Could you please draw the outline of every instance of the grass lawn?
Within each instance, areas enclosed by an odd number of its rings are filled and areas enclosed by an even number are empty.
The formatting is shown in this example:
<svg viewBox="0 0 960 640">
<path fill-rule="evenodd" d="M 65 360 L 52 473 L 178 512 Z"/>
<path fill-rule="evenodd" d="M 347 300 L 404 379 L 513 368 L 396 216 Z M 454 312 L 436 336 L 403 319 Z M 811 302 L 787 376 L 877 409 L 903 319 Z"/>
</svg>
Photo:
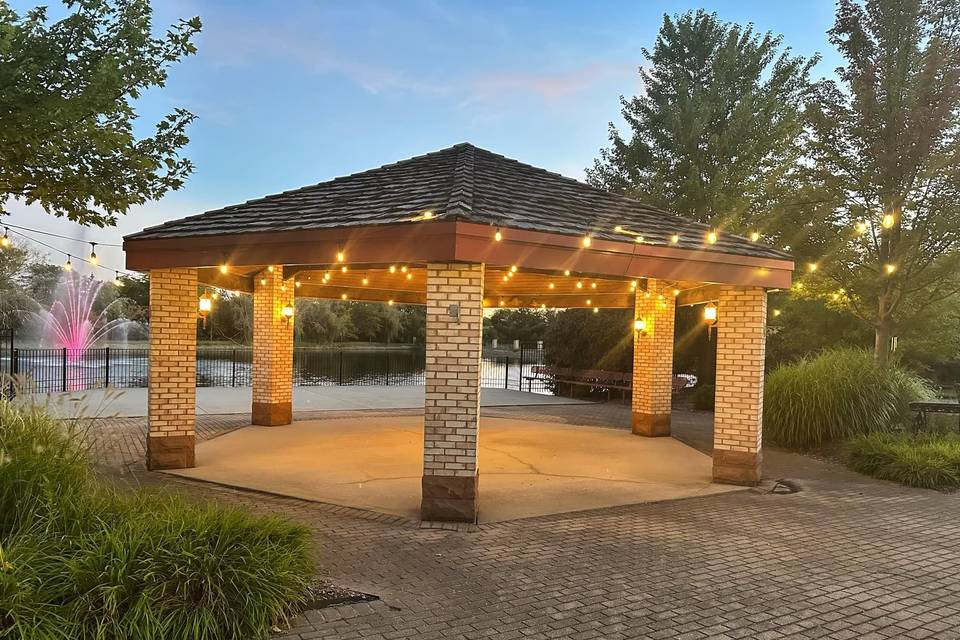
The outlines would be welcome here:
<svg viewBox="0 0 960 640">
<path fill-rule="evenodd" d="M 960 489 L 960 434 L 947 432 L 919 434 L 896 432 L 866 434 L 848 441 L 848 464 L 851 469 L 880 479 L 890 480 L 909 486 L 949 491 Z"/>
</svg>

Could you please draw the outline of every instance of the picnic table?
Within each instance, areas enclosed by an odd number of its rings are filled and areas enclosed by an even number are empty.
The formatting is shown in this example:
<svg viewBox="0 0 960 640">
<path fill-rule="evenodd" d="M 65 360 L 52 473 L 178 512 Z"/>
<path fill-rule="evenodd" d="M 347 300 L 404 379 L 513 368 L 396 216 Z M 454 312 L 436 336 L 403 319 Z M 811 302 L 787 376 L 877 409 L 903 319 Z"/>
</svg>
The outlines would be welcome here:
<svg viewBox="0 0 960 640">
<path fill-rule="evenodd" d="M 960 428 L 960 385 L 957 385 L 957 397 L 953 399 L 937 399 L 911 402 L 908 407 L 917 413 L 915 421 L 915 427 L 917 430 L 926 428 L 928 420 L 928 414 L 932 413 L 947 414 L 954 414 L 958 415 L 958 428 Z"/>
</svg>

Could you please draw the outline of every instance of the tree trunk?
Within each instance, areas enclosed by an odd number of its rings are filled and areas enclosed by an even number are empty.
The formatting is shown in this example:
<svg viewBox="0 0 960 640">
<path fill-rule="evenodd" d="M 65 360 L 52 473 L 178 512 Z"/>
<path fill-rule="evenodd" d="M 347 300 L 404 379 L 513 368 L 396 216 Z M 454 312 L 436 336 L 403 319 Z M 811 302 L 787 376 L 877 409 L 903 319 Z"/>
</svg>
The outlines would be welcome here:
<svg viewBox="0 0 960 640">
<path fill-rule="evenodd" d="M 881 365 L 885 365 L 888 361 L 890 356 L 890 343 L 892 335 L 892 328 L 888 320 L 882 320 L 876 325 L 875 332 L 875 356 L 877 360 Z"/>
</svg>

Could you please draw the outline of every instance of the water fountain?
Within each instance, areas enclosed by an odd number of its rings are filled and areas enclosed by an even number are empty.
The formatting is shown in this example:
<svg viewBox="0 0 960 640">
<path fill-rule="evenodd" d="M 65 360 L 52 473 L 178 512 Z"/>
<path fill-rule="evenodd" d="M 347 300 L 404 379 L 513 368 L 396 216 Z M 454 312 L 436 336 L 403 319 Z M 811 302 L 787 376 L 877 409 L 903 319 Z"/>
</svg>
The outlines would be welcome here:
<svg viewBox="0 0 960 640">
<path fill-rule="evenodd" d="M 38 312 L 43 326 L 43 339 L 45 346 L 66 349 L 67 358 L 72 361 L 81 358 L 87 351 L 109 335 L 111 331 L 128 325 L 131 321 L 124 318 L 108 319 L 110 312 L 122 299 L 118 298 L 106 305 L 98 314 L 94 314 L 94 307 L 104 283 L 91 277 L 84 277 L 74 273 L 65 272 L 58 283 L 54 302 L 49 309 Z"/>
</svg>

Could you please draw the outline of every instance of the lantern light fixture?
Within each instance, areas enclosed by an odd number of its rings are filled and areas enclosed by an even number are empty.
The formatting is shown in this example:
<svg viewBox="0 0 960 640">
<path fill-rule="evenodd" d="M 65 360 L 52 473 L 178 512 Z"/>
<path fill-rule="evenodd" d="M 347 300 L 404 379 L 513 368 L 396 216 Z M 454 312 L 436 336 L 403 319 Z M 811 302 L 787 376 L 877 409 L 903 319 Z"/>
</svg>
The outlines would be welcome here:
<svg viewBox="0 0 960 640">
<path fill-rule="evenodd" d="M 718 317 L 718 310 L 716 305 L 712 303 L 709 303 L 704 306 L 703 318 L 707 326 L 708 340 L 710 339 L 713 327 L 716 325 Z"/>
<path fill-rule="evenodd" d="M 283 306 L 281 310 L 281 316 L 283 317 L 285 324 L 289 325 L 294 315 L 294 305 L 289 302 Z"/>
<path fill-rule="evenodd" d="M 212 310 L 213 300 L 209 293 L 205 292 L 199 297 L 198 304 L 198 314 L 202 322 L 202 325 L 205 329 L 207 325 L 207 319 Z"/>
<path fill-rule="evenodd" d="M 647 333 L 648 329 L 647 321 L 643 318 L 638 318 L 634 320 L 633 327 L 636 332 L 644 336 Z"/>
<path fill-rule="evenodd" d="M 265 278 L 261 278 L 260 281 L 261 286 L 266 286 L 267 283 L 267 279 Z"/>
</svg>

